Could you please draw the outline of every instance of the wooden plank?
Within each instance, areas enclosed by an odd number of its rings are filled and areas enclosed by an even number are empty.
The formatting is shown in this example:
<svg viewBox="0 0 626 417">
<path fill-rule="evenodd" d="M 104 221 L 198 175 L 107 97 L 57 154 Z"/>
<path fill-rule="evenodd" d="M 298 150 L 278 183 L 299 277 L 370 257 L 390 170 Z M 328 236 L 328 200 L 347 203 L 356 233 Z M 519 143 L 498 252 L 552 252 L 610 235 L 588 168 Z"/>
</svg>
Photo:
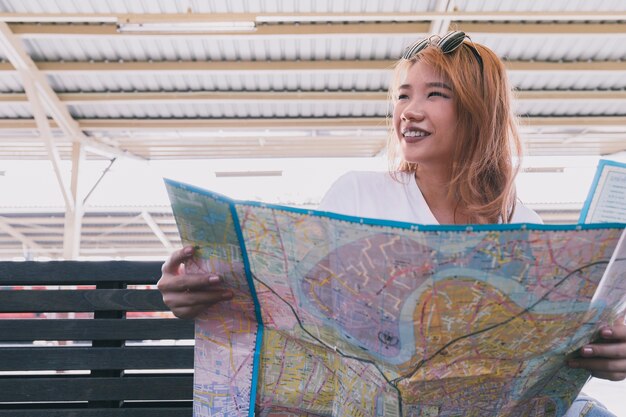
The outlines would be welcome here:
<svg viewBox="0 0 626 417">
<path fill-rule="evenodd" d="M 169 311 L 163 302 L 161 293 L 157 290 L 151 290 L 99 289 L 95 290 L 6 290 L 0 291 L 0 304 L 2 312 L 89 312 L 105 310 L 110 311 Z"/>
<path fill-rule="evenodd" d="M 159 319 L 54 319 L 0 320 L 0 341 L 64 340 L 123 340 L 194 339 L 194 320 L 170 319 Z"/>
<path fill-rule="evenodd" d="M 151 400 L 162 401 L 191 400 L 193 396 L 193 374 L 185 376 L 152 376 L 109 378 L 69 377 L 62 376 L 41 378 L 31 377 L 10 377 L 0 378 L 0 402 L 31 402 L 117 400 Z"/>
<path fill-rule="evenodd" d="M 61 346 L 59 347 L 7 347 L 2 349 L 0 356 L 0 371 L 70 370 L 145 369 L 193 369 L 193 346 L 148 346 L 101 348 Z"/>
<path fill-rule="evenodd" d="M 0 265 L 0 285 L 88 285 L 103 281 L 124 282 L 130 284 L 155 284 L 161 276 L 161 268 L 162 262 L 108 261 L 96 262 L 74 261 L 60 261 L 40 262 L 32 261 L 20 262 L 2 261 Z"/>
<path fill-rule="evenodd" d="M 141 408 L 101 409 L 73 408 L 43 409 L 0 409 L 0 417 L 102 417 L 153 417 L 157 416 L 178 417 L 192 417 L 192 404 L 187 405 Z"/>
</svg>

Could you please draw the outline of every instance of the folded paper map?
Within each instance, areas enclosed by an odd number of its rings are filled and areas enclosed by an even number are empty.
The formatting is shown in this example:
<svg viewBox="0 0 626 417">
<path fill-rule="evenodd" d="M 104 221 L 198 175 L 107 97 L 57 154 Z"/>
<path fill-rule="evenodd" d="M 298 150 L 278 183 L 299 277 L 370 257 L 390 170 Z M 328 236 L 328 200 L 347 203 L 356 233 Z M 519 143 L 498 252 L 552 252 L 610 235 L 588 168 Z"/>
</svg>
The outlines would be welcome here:
<svg viewBox="0 0 626 417">
<path fill-rule="evenodd" d="M 590 191 L 581 211 L 579 222 L 584 223 L 609 222 L 619 222 L 626 223 L 626 163 L 622 163 L 609 160 L 600 160 Z"/>
<path fill-rule="evenodd" d="M 234 200 L 205 190 L 165 180 L 183 243 L 198 246 L 198 257 L 186 267 L 188 271 L 217 271 L 235 294 L 234 300 L 217 304 L 196 320 L 194 411 L 195 417 L 216 416 L 556 416 L 563 415 L 590 375 L 585 371 L 568 368 L 565 361 L 596 336 L 600 326 L 622 318 L 626 305 L 626 249 L 624 223 L 555 226 L 526 224 L 477 226 L 427 226 L 344 216 L 336 214 Z"/>
</svg>

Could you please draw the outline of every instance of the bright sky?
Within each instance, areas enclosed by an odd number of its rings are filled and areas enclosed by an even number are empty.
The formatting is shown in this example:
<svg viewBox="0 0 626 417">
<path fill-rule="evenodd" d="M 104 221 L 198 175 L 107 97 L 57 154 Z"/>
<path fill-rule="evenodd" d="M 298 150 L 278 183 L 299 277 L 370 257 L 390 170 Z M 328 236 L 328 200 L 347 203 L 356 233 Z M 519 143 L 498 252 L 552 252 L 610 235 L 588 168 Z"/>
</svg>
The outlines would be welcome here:
<svg viewBox="0 0 626 417">
<path fill-rule="evenodd" d="M 258 200 L 280 204 L 298 204 L 315 205 L 335 179 L 348 170 L 386 170 L 387 164 L 385 157 L 373 158 L 275 159 L 155 161 L 144 163 L 127 160 L 117 160 L 90 197 L 86 207 L 151 206 L 167 206 L 168 200 L 163 185 L 162 176 L 221 193 L 236 199 Z M 550 203 L 582 205 L 594 175 L 599 157 L 526 157 L 523 166 L 541 170 L 563 167 L 563 172 L 523 172 L 518 177 L 518 193 L 522 201 L 531 206 Z M 0 161 L 0 191 L 3 195 L 0 205 L 1 211 L 15 211 L 21 209 L 63 209 L 63 200 L 50 161 Z M 82 174 L 84 193 L 88 192 L 108 165 L 108 161 L 88 161 L 83 168 Z M 282 176 L 234 177 L 216 177 L 216 172 L 230 172 L 235 171 L 281 171 Z M 63 173 L 69 181 L 70 163 L 63 163 Z M 609 158 L 626 162 L 626 152 Z"/>
</svg>

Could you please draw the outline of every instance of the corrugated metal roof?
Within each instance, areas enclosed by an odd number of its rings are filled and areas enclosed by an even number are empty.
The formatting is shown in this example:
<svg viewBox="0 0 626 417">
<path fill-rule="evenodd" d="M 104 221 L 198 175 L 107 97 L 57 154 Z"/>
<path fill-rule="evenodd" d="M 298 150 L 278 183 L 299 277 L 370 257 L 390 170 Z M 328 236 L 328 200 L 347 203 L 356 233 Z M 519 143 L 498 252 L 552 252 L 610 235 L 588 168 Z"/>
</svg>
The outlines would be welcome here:
<svg viewBox="0 0 626 417">
<path fill-rule="evenodd" d="M 0 92 L 4 93 L 23 92 L 24 90 L 21 80 L 17 74 L 13 72 L 8 72 L 4 74 L 0 73 Z"/>
<path fill-rule="evenodd" d="M 275 61 L 360 59 L 365 60 L 398 58 L 405 47 L 415 39 L 415 34 L 405 35 L 369 34 L 365 37 L 361 34 L 331 34 L 333 35 L 259 37 L 255 35 L 218 35 L 196 36 L 192 38 L 176 37 L 150 37 L 133 35 L 105 36 L 71 36 L 25 39 L 24 44 L 30 56 L 37 61 L 150 61 L 260 61 L 271 60 Z"/>
<path fill-rule="evenodd" d="M 31 107 L 29 103 L 21 104 L 13 104 L 15 103 L 8 104 L 4 103 L 0 103 L 0 118 L 11 119 L 29 119 L 33 117 Z"/>
<path fill-rule="evenodd" d="M 74 92 L 132 92 L 215 91 L 387 91 L 391 72 L 374 70 L 353 72 L 325 70 L 312 72 L 302 71 L 289 71 L 281 72 L 271 71 L 248 73 L 224 72 L 199 72 L 187 73 L 182 78 L 179 74 L 158 72 L 112 73 L 97 72 L 91 73 L 55 73 L 48 76 L 52 88 L 59 93 Z M 626 69 L 622 71 L 573 70 L 563 71 L 509 71 L 509 77 L 512 87 L 521 90 L 626 90 Z M 21 81 L 14 72 L 0 73 L 0 92 L 5 93 L 23 92 Z"/>
<path fill-rule="evenodd" d="M 424 34 L 413 34 L 404 35 L 388 34 L 351 34 L 275 36 L 270 37 L 221 35 L 195 36 L 191 38 L 172 37 L 120 36 L 70 36 L 26 39 L 23 43 L 29 55 L 36 61 L 179 61 L 233 61 L 354 60 L 398 59 L 407 45 Z M 511 60 L 556 62 L 561 61 L 617 61 L 626 59 L 626 33 L 584 34 L 553 34 L 501 33 L 495 34 L 473 33 L 471 39 L 488 46 L 505 59 Z"/>
<path fill-rule="evenodd" d="M 626 115 L 626 100 L 578 100 L 574 101 L 568 100 L 540 99 L 542 100 L 524 100 L 518 103 L 515 107 L 518 114 L 547 117 L 552 116 L 595 116 L 608 115 L 617 116 Z"/>
<path fill-rule="evenodd" d="M 348 0 L 321 1 L 317 0 L 300 0 L 295 2 L 276 0 L 231 0 L 227 1 L 219 0 L 183 0 L 174 2 L 152 1 L 139 2 L 135 1 L 130 2 L 123 0 L 83 0 L 79 2 L 72 0 L 57 0 L 53 2 L 46 0 L 3 0 L 0 4 L 0 10 L 8 12 L 45 13 L 113 13 L 118 14 L 141 13 L 186 13 L 191 10 L 196 13 L 274 13 L 278 12 L 293 13 L 325 12 L 334 13 L 397 12 L 417 12 L 431 10 L 436 5 L 436 0 L 422 1 L 418 0 L 404 1 L 389 1 L 373 0 L 356 2 Z"/>
<path fill-rule="evenodd" d="M 151 1 L 143 2 L 120 0 L 82 0 L 78 2 L 74 0 L 3 0 L 0 4 L 0 10 L 7 12 L 25 13 L 112 13 L 119 14 L 142 13 L 185 13 L 191 10 L 196 13 L 272 13 L 281 12 L 292 13 L 327 12 L 336 13 L 399 12 L 414 13 L 433 10 L 437 2 L 433 0 L 391 1 L 373 0 L 356 2 L 347 0 L 322 1 L 310 0 L 300 0 L 296 2 L 289 2 L 277 0 L 231 0 L 227 2 L 220 0 L 184 0 L 173 2 Z M 622 0 L 554 0 L 550 1 L 540 0 L 455 0 L 455 6 L 460 10 L 471 12 L 508 10 L 522 12 L 561 11 L 626 11 L 626 6 Z"/>
<path fill-rule="evenodd" d="M 49 76 L 52 87 L 59 92 L 130 91 L 291 91 L 352 91 L 386 91 L 391 75 L 389 71 L 379 71 L 375 70 L 352 72 L 327 70 L 329 71 L 264 71 L 240 73 L 231 71 L 217 72 L 195 72 L 182 75 L 169 73 L 93 73 L 53 74 Z"/>
<path fill-rule="evenodd" d="M 371 102 L 347 101 L 343 102 L 323 101 L 310 102 L 284 101 L 279 102 L 271 101 L 256 100 L 252 102 L 223 101 L 212 103 L 175 103 L 133 104 L 91 105 L 69 106 L 71 113 L 77 118 L 240 118 L 266 118 L 327 117 L 356 117 L 385 116 L 387 109 L 387 103 L 383 101 Z"/>
<path fill-rule="evenodd" d="M 558 12 L 571 11 L 569 12 L 582 11 L 594 12 L 601 11 L 626 11 L 626 3 L 621 0 L 596 0 L 592 1 L 584 0 L 526 0 L 522 1 L 516 0 L 456 0 L 455 4 L 458 9 L 470 12 L 489 11 L 497 11 L 532 12 L 538 12 L 547 11 Z"/>
<path fill-rule="evenodd" d="M 626 33 L 588 34 L 575 33 L 569 34 L 550 33 L 550 35 L 544 34 L 499 33 L 501 34 L 472 34 L 472 39 L 479 43 L 483 43 L 493 49 L 496 54 L 504 59 L 512 60 L 557 62 L 562 61 L 616 61 L 626 59 Z"/>
<path fill-rule="evenodd" d="M 626 68 L 622 71 L 514 71 L 509 72 L 509 80 L 514 87 L 521 90 L 622 90 L 626 89 Z"/>
</svg>

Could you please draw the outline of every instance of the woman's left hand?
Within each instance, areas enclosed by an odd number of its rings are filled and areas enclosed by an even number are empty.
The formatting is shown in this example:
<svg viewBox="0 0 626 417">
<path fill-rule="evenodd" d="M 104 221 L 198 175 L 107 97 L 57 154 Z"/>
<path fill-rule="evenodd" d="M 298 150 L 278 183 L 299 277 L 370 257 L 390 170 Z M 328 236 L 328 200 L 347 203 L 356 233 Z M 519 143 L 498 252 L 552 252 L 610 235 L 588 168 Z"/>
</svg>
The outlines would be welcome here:
<svg viewBox="0 0 626 417">
<path fill-rule="evenodd" d="M 626 324 L 617 324 L 610 327 L 604 327 L 600 330 L 599 339 L 593 343 L 583 346 L 579 351 L 580 357 L 569 360 L 568 365 L 573 368 L 579 368 L 586 369 L 591 372 L 594 377 L 614 381 L 618 381 L 626 379 Z"/>
</svg>

